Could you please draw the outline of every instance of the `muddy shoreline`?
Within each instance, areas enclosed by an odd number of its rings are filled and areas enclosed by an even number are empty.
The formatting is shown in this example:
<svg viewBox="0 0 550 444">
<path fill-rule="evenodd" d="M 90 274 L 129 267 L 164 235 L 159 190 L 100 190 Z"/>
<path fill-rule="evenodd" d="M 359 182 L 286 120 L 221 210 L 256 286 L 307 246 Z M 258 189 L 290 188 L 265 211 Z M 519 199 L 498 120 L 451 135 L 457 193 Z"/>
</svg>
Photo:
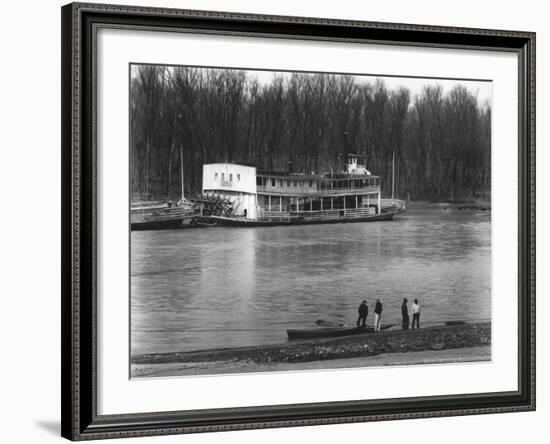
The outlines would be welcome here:
<svg viewBox="0 0 550 444">
<path fill-rule="evenodd" d="M 180 364 L 192 364 L 189 373 L 201 373 L 201 368 L 210 368 L 209 363 L 222 363 L 233 366 L 247 365 L 302 364 L 319 361 L 372 357 L 383 354 L 434 351 L 489 346 L 491 341 L 491 326 L 489 322 L 481 322 L 454 326 L 437 326 L 413 330 L 388 330 L 378 333 L 364 334 L 338 338 L 298 341 L 267 345 L 216 349 L 185 352 L 143 354 L 133 356 L 131 360 L 133 376 L 138 376 L 134 370 L 141 366 Z M 331 367 L 327 362 L 325 367 Z"/>
<path fill-rule="evenodd" d="M 218 361 L 195 363 L 191 362 L 183 363 L 155 364 L 132 364 L 132 378 L 139 378 L 185 376 L 197 376 L 267 372 L 348 369 L 372 367 L 423 365 L 462 364 L 475 362 L 480 363 L 491 361 L 491 345 L 484 346 L 439 350 L 431 350 L 407 352 L 385 353 L 377 355 L 354 358 L 335 359 L 330 361 L 313 361 L 302 363 L 273 363 L 259 364 L 244 362 L 236 362 Z"/>
<path fill-rule="evenodd" d="M 449 200 L 445 201 L 438 201 L 434 202 L 430 201 L 407 201 L 406 204 L 407 210 L 458 210 L 488 211 L 491 211 L 491 202 L 483 200 Z"/>
</svg>

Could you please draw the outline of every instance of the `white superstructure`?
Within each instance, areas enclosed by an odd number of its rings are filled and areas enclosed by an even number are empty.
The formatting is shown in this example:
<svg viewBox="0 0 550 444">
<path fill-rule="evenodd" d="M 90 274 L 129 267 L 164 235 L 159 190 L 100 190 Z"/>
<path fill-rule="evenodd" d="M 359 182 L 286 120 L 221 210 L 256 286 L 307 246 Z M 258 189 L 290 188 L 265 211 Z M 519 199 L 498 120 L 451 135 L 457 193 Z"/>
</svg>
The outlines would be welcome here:
<svg viewBox="0 0 550 444">
<path fill-rule="evenodd" d="M 203 165 L 203 194 L 208 195 L 215 195 L 230 200 L 233 204 L 233 215 L 246 217 L 248 219 L 256 219 L 257 214 L 256 210 L 257 204 L 256 173 L 256 168 L 254 167 L 231 163 L 214 163 Z"/>
</svg>

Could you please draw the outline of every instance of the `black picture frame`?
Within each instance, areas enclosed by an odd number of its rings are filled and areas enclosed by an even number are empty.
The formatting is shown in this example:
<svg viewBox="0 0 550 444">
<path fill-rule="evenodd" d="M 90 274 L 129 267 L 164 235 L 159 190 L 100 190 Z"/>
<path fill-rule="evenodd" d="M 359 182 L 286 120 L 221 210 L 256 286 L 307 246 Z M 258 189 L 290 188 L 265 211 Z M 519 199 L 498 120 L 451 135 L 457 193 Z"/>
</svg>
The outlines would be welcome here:
<svg viewBox="0 0 550 444">
<path fill-rule="evenodd" d="M 62 7 L 62 79 L 62 277 L 62 436 L 72 440 L 97 439 L 244 429 L 311 425 L 535 410 L 535 33 L 525 32 L 338 20 L 314 18 L 274 16 L 108 5 L 73 3 Z M 96 175 L 94 66 L 95 62 L 95 32 L 98 27 L 146 28 L 150 30 L 191 31 L 236 35 L 404 45 L 513 52 L 517 54 L 519 69 L 518 210 L 519 220 L 518 245 L 519 249 L 518 288 L 518 391 L 507 392 L 365 401 L 349 401 L 291 405 L 145 413 L 102 416 L 97 414 L 96 345 Z"/>
</svg>

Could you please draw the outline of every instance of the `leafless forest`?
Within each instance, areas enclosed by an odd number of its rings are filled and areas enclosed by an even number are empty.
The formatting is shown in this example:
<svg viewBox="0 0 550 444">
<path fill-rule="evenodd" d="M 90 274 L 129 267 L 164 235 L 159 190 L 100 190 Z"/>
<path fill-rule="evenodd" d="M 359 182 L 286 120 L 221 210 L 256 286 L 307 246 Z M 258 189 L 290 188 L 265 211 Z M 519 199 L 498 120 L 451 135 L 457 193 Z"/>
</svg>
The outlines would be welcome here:
<svg viewBox="0 0 550 444">
<path fill-rule="evenodd" d="M 133 199 L 179 198 L 181 154 L 183 158 L 186 195 L 201 192 L 202 163 L 228 161 L 254 164 L 258 169 L 303 172 L 320 172 L 341 168 L 346 153 L 366 154 L 368 169 L 382 177 L 383 193 L 391 194 L 392 157 L 394 156 L 396 195 L 402 198 L 439 200 L 487 197 L 490 192 L 491 105 L 480 106 L 475 96 L 465 87 L 457 86 L 445 95 L 440 85 L 427 87 L 413 96 L 408 89 L 389 90 L 380 80 L 359 81 L 352 76 L 296 73 L 288 76 L 275 76 L 271 84 L 262 84 L 246 71 L 154 66 L 133 67 L 130 89 L 130 126 L 131 190 Z"/>
</svg>

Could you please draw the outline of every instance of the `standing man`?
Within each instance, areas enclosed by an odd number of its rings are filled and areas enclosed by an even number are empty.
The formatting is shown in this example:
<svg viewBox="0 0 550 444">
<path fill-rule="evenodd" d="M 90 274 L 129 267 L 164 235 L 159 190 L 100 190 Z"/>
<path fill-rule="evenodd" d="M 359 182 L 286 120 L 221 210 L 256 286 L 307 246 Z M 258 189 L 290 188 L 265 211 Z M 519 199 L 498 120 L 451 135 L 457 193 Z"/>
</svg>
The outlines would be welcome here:
<svg viewBox="0 0 550 444">
<path fill-rule="evenodd" d="M 414 302 L 411 307 L 411 311 L 413 316 L 412 323 L 412 329 L 414 329 L 415 323 L 416 322 L 417 327 L 419 330 L 419 327 L 420 307 L 418 303 L 418 299 L 414 299 Z"/>
<path fill-rule="evenodd" d="M 407 304 L 408 300 L 405 297 L 401 306 L 402 318 L 402 329 L 404 330 L 408 330 L 409 328 L 409 316 Z"/>
<path fill-rule="evenodd" d="M 363 300 L 358 309 L 359 317 L 357 321 L 357 325 L 358 329 L 360 327 L 364 328 L 366 325 L 366 321 L 368 313 L 368 308 L 367 301 Z"/>
<path fill-rule="evenodd" d="M 379 298 L 377 298 L 374 313 L 375 313 L 374 328 L 375 331 L 380 331 L 381 324 L 382 304 Z"/>
</svg>

